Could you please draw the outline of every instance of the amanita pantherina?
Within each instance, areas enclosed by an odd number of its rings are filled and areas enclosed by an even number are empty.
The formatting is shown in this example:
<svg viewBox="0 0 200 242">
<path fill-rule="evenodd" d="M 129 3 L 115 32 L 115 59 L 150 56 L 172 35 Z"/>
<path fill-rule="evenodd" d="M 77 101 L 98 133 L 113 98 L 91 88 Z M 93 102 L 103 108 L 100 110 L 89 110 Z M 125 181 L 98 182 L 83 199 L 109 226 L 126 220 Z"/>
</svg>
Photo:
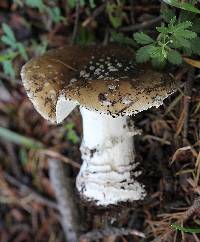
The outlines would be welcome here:
<svg viewBox="0 0 200 242">
<path fill-rule="evenodd" d="M 81 150 L 83 162 L 76 184 L 78 190 L 83 198 L 98 205 L 106 206 L 111 204 L 115 205 L 121 202 L 130 202 L 144 199 L 146 192 L 144 186 L 138 182 L 138 177 L 141 173 L 136 169 L 137 165 L 134 160 L 133 145 L 133 138 L 134 128 L 129 119 L 129 115 L 134 114 L 152 107 L 156 107 L 160 106 L 165 98 L 175 91 L 176 85 L 172 78 L 168 75 L 154 71 L 148 67 L 137 66 L 132 59 L 134 54 L 131 49 L 114 46 L 102 47 L 85 47 L 71 46 L 60 49 L 51 51 L 41 57 L 33 59 L 24 66 L 21 73 L 24 86 L 37 111 L 45 118 L 50 121 L 59 123 L 63 121 L 72 110 L 79 104 L 83 121 L 83 140 L 81 146 Z"/>
</svg>

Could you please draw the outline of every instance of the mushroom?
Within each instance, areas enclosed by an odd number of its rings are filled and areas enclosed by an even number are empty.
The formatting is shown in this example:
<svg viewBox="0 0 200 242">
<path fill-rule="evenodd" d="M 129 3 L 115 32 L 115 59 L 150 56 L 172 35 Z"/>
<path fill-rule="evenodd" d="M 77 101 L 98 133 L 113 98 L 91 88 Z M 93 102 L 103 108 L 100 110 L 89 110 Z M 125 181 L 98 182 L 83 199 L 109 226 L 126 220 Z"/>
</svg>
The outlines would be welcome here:
<svg viewBox="0 0 200 242">
<path fill-rule="evenodd" d="M 99 206 L 117 205 L 122 202 L 131 202 L 145 199 L 146 191 L 144 186 L 138 179 L 141 174 L 135 161 L 135 155 L 133 151 L 133 137 L 135 130 L 129 116 L 150 108 L 154 106 L 159 107 L 167 97 L 176 90 L 177 85 L 169 74 L 156 72 L 147 66 L 140 66 L 136 65 L 133 59 L 134 53 L 130 48 L 126 48 L 112 45 L 105 47 L 87 47 L 71 46 L 48 52 L 41 57 L 32 59 L 22 69 L 21 75 L 23 83 L 28 95 L 36 109 L 43 117 L 52 122 L 61 123 L 74 108 L 79 104 L 83 122 L 83 140 L 80 148 L 83 162 L 75 184 L 82 198 Z"/>
</svg>

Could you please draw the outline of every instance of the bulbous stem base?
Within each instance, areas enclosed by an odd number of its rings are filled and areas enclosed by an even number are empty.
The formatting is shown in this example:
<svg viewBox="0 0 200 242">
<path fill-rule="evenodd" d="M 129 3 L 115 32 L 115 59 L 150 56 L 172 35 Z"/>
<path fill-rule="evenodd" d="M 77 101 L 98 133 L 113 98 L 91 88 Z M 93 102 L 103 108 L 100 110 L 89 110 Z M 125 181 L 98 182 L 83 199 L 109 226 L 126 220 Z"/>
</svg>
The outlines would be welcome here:
<svg viewBox="0 0 200 242">
<path fill-rule="evenodd" d="M 132 130 L 134 127 L 130 123 L 128 117 L 121 117 L 113 118 L 110 116 L 101 114 L 81 108 L 81 112 L 83 120 L 83 138 L 81 146 L 81 151 L 83 162 L 82 166 L 77 178 L 76 185 L 78 190 L 83 198 L 89 201 L 96 203 L 96 205 L 101 206 L 116 205 L 121 202 L 130 202 L 144 199 L 146 193 L 143 185 L 138 182 L 137 178 L 142 172 L 133 170 L 137 167 L 137 165 L 134 160 Z"/>
</svg>

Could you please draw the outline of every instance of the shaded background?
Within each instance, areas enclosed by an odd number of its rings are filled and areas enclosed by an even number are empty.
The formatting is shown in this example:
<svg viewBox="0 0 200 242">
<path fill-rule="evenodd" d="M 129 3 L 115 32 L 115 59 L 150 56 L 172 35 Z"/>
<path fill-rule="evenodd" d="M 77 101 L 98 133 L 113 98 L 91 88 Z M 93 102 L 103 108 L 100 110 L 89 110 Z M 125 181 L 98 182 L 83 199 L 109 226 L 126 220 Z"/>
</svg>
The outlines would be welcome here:
<svg viewBox="0 0 200 242">
<path fill-rule="evenodd" d="M 85 44 L 105 44 L 111 41 L 124 42 L 123 36 L 129 37 L 129 45 L 135 46 L 135 42 L 130 40 L 134 32 L 144 28 L 148 34 L 155 35 L 155 26 L 160 24 L 160 1 L 147 0 L 121 1 L 92 1 L 81 0 L 79 7 L 74 0 L 67 1 L 63 0 L 18 0 L 12 1 L 0 0 L 0 33 L 1 37 L 0 46 L 0 187 L 0 242 L 18 242 L 27 241 L 47 242 L 65 241 L 53 190 L 49 180 L 48 167 L 48 158 L 52 157 L 67 163 L 69 159 L 74 161 L 70 164 L 65 164 L 68 175 L 74 181 L 81 163 L 79 148 L 82 129 L 79 111 L 75 109 L 63 125 L 54 126 L 45 121 L 34 109 L 27 97 L 21 82 L 19 73 L 22 66 L 30 58 L 43 54 L 46 50 L 62 46 L 70 43 Z M 143 175 L 148 177 L 148 182 L 151 188 L 151 194 L 143 204 L 127 209 L 126 207 L 112 213 L 89 209 L 79 201 L 82 219 L 86 224 L 86 231 L 90 231 L 96 228 L 102 228 L 112 217 L 117 218 L 114 222 L 114 226 L 131 228 L 145 234 L 146 240 L 135 235 L 121 236 L 112 235 L 101 240 L 106 242 L 123 241 L 162 241 L 196 241 L 200 241 L 197 234 L 182 234 L 169 227 L 171 223 L 183 224 L 187 227 L 200 227 L 199 210 L 195 208 L 195 213 L 189 213 L 194 200 L 200 193 L 200 158 L 199 147 L 200 125 L 200 96 L 199 71 L 184 65 L 179 67 L 170 69 L 178 80 L 189 81 L 175 94 L 169 98 L 161 108 L 144 112 L 134 117 L 136 126 L 142 130 L 142 135 L 135 136 L 135 147 L 138 161 L 142 163 L 146 171 Z"/>
</svg>

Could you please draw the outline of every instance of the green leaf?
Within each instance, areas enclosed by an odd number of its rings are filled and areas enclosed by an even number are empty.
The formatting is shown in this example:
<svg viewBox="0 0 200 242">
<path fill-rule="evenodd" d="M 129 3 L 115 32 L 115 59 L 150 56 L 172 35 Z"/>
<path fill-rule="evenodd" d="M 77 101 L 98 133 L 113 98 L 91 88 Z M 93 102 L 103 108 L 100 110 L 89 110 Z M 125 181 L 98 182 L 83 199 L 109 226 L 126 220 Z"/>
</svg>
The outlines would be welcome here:
<svg viewBox="0 0 200 242">
<path fill-rule="evenodd" d="M 11 52 L 1 55 L 0 56 L 0 63 L 8 60 L 13 60 L 17 55 L 17 53 L 15 52 L 9 51 Z"/>
<path fill-rule="evenodd" d="M 161 61 L 160 60 L 156 58 L 152 58 L 151 62 L 153 67 L 159 70 L 161 70 L 165 67 L 166 63 L 166 59 L 165 59 Z"/>
<path fill-rule="evenodd" d="M 136 61 L 139 63 L 143 63 L 149 61 L 151 57 L 151 52 L 155 47 L 152 45 L 146 45 L 148 46 L 141 47 L 141 48 L 137 50 L 136 55 Z"/>
<path fill-rule="evenodd" d="M 18 50 L 19 54 L 23 57 L 24 60 L 28 60 L 28 55 L 27 57 L 26 51 L 24 47 L 21 43 L 18 43 L 15 37 L 14 33 L 10 27 L 6 24 L 2 24 L 2 26 L 5 36 L 4 34 L 1 38 L 1 41 L 5 44 L 9 46 L 13 49 Z M 14 76 L 14 72 L 12 70 L 12 66 L 10 62 L 7 62 L 4 66 L 4 69 L 8 75 L 9 74 L 9 72 L 12 77 Z"/>
<path fill-rule="evenodd" d="M 28 58 L 25 47 L 20 43 L 17 43 L 17 48 L 19 52 L 19 53 L 23 58 L 26 62 L 28 60 Z"/>
<path fill-rule="evenodd" d="M 168 27 L 169 31 L 173 26 L 174 28 L 174 24 L 175 25 L 177 21 L 176 16 L 174 16 L 170 21 L 168 25 Z"/>
<path fill-rule="evenodd" d="M 184 21 L 186 22 L 175 23 L 171 24 L 167 34 L 166 32 L 166 34 L 170 40 L 170 44 L 169 45 L 174 48 L 180 48 L 184 47 L 186 48 L 190 48 L 190 40 L 194 38 L 196 38 L 197 34 L 194 32 L 190 30 L 188 30 L 192 25 L 192 23 L 188 21 Z"/>
<path fill-rule="evenodd" d="M 174 50 L 170 50 L 168 53 L 167 57 L 169 62 L 173 64 L 178 65 L 182 63 L 182 57 L 180 53 L 178 51 Z"/>
<path fill-rule="evenodd" d="M 178 41 L 178 47 L 192 48 L 191 47 L 191 41 L 183 38 L 179 38 Z"/>
<path fill-rule="evenodd" d="M 65 126 L 65 127 L 67 131 L 67 139 L 73 143 L 73 144 L 77 144 L 78 143 L 80 139 L 76 133 L 74 129 L 75 126 L 74 123 L 70 122 L 71 123 L 67 123 Z"/>
<path fill-rule="evenodd" d="M 168 8 L 161 11 L 163 17 L 165 21 L 169 23 L 171 20 L 172 19 L 174 18 L 175 14 L 173 10 Z"/>
<path fill-rule="evenodd" d="M 193 24 L 191 30 L 197 33 L 200 33 L 200 18 L 196 18 L 193 22 Z"/>
<path fill-rule="evenodd" d="M 48 43 L 48 42 L 47 38 L 43 38 L 41 41 L 41 43 L 36 42 L 34 39 L 32 40 L 31 41 L 32 46 L 31 47 L 34 51 L 37 57 L 38 56 L 39 56 L 43 54 L 47 51 Z"/>
<path fill-rule="evenodd" d="M 200 9 L 199 9 L 191 4 L 189 3 L 180 3 L 182 4 L 178 3 L 180 4 L 176 7 L 182 8 L 181 9 L 195 13 L 199 13 L 198 14 L 200 13 Z"/>
<path fill-rule="evenodd" d="M 191 45 L 191 48 L 194 53 L 200 55 L 200 37 L 197 37 L 195 38 L 190 41 Z"/>
<path fill-rule="evenodd" d="M 179 230 L 183 232 L 190 233 L 200 233 L 200 228 L 186 228 L 182 226 L 175 224 L 171 224 L 171 227 L 177 230 Z"/>
<path fill-rule="evenodd" d="M 122 22 L 121 18 L 116 17 L 113 15 L 109 15 L 109 19 L 115 29 L 121 26 L 122 24 Z"/>
<path fill-rule="evenodd" d="M 5 23 L 3 23 L 2 26 L 3 31 L 5 35 L 6 35 L 9 40 L 10 38 L 10 41 L 14 42 L 12 43 L 16 42 L 16 39 L 13 31 L 10 27 L 10 26 Z"/>
<path fill-rule="evenodd" d="M 161 61 L 161 63 L 166 59 L 167 55 L 167 54 L 166 50 L 161 47 L 155 47 L 151 50 L 150 54 L 151 58 L 159 60 L 160 63 Z"/>
<path fill-rule="evenodd" d="M 174 7 L 175 7 L 188 11 L 195 13 L 200 13 L 200 10 L 193 5 L 189 3 L 179 2 L 176 0 L 163 0 L 164 2 Z"/>
<path fill-rule="evenodd" d="M 179 20 L 181 22 L 190 21 L 194 22 L 194 18 L 195 19 L 197 14 L 195 13 L 190 12 L 183 10 L 180 11 Z"/>
<path fill-rule="evenodd" d="M 58 23 L 64 20 L 65 19 L 61 14 L 60 8 L 57 7 L 49 8 L 50 7 L 46 8 L 46 13 L 47 11 L 54 23 Z"/>
<path fill-rule="evenodd" d="M 188 30 L 183 30 L 181 31 L 177 30 L 176 34 L 175 32 L 175 37 L 180 38 L 182 37 L 186 39 L 192 39 L 197 37 L 197 34 L 195 32 Z"/>
<path fill-rule="evenodd" d="M 70 8 L 75 8 L 76 4 L 76 0 L 68 0 L 67 2 Z"/>
<path fill-rule="evenodd" d="M 172 33 L 176 33 L 177 35 L 177 32 L 183 33 L 185 30 L 192 26 L 192 23 L 189 21 L 182 22 L 176 23 L 172 21 L 171 20 L 169 26 L 168 24 L 169 32 Z"/>
<path fill-rule="evenodd" d="M 122 24 L 123 18 L 126 14 L 123 11 L 122 6 L 119 2 L 119 4 L 116 4 L 108 2 L 106 6 L 106 11 L 108 15 L 110 21 L 114 28 L 117 28 L 121 26 Z"/>
<path fill-rule="evenodd" d="M 80 1 L 80 5 L 81 7 L 85 6 L 86 3 L 85 0 L 78 0 Z"/>
<path fill-rule="evenodd" d="M 148 44 L 154 43 L 154 41 L 151 37 L 146 34 L 142 32 L 138 32 L 133 35 L 135 40 L 136 40 L 136 42 L 140 44 L 145 44 L 143 45 Z"/>
<path fill-rule="evenodd" d="M 44 11 L 46 7 L 43 2 L 43 0 L 26 0 L 26 4 L 31 7 L 34 8 L 38 8 L 40 12 L 44 12 Z"/>
<path fill-rule="evenodd" d="M 16 75 L 15 70 L 14 68 L 11 60 L 6 60 L 2 62 L 3 69 L 5 74 L 7 74 L 13 78 L 15 78 Z"/>
<path fill-rule="evenodd" d="M 10 130 L 3 127 L 0 127 L 0 136 L 1 138 L 9 141 L 16 144 L 24 146 L 28 148 L 36 149 L 44 147 L 42 143 L 39 142 L 32 139 L 33 138 L 28 138 L 15 132 Z"/>
<path fill-rule="evenodd" d="M 156 30 L 163 35 L 167 35 L 168 31 L 168 28 L 164 26 L 164 23 L 162 26 L 158 27 L 156 27 Z"/>
<path fill-rule="evenodd" d="M 90 6 L 91 8 L 95 8 L 96 7 L 95 0 L 89 0 Z"/>
<path fill-rule="evenodd" d="M 118 33 L 114 31 L 113 32 L 112 30 L 111 35 L 114 41 L 120 43 L 120 44 L 129 45 L 136 47 L 136 41 L 135 43 L 134 39 L 128 37 L 121 33 Z"/>
<path fill-rule="evenodd" d="M 16 42 L 11 39 L 7 36 L 3 35 L 1 38 L 1 41 L 5 44 L 9 46 L 14 49 L 15 47 L 16 49 Z"/>
</svg>

